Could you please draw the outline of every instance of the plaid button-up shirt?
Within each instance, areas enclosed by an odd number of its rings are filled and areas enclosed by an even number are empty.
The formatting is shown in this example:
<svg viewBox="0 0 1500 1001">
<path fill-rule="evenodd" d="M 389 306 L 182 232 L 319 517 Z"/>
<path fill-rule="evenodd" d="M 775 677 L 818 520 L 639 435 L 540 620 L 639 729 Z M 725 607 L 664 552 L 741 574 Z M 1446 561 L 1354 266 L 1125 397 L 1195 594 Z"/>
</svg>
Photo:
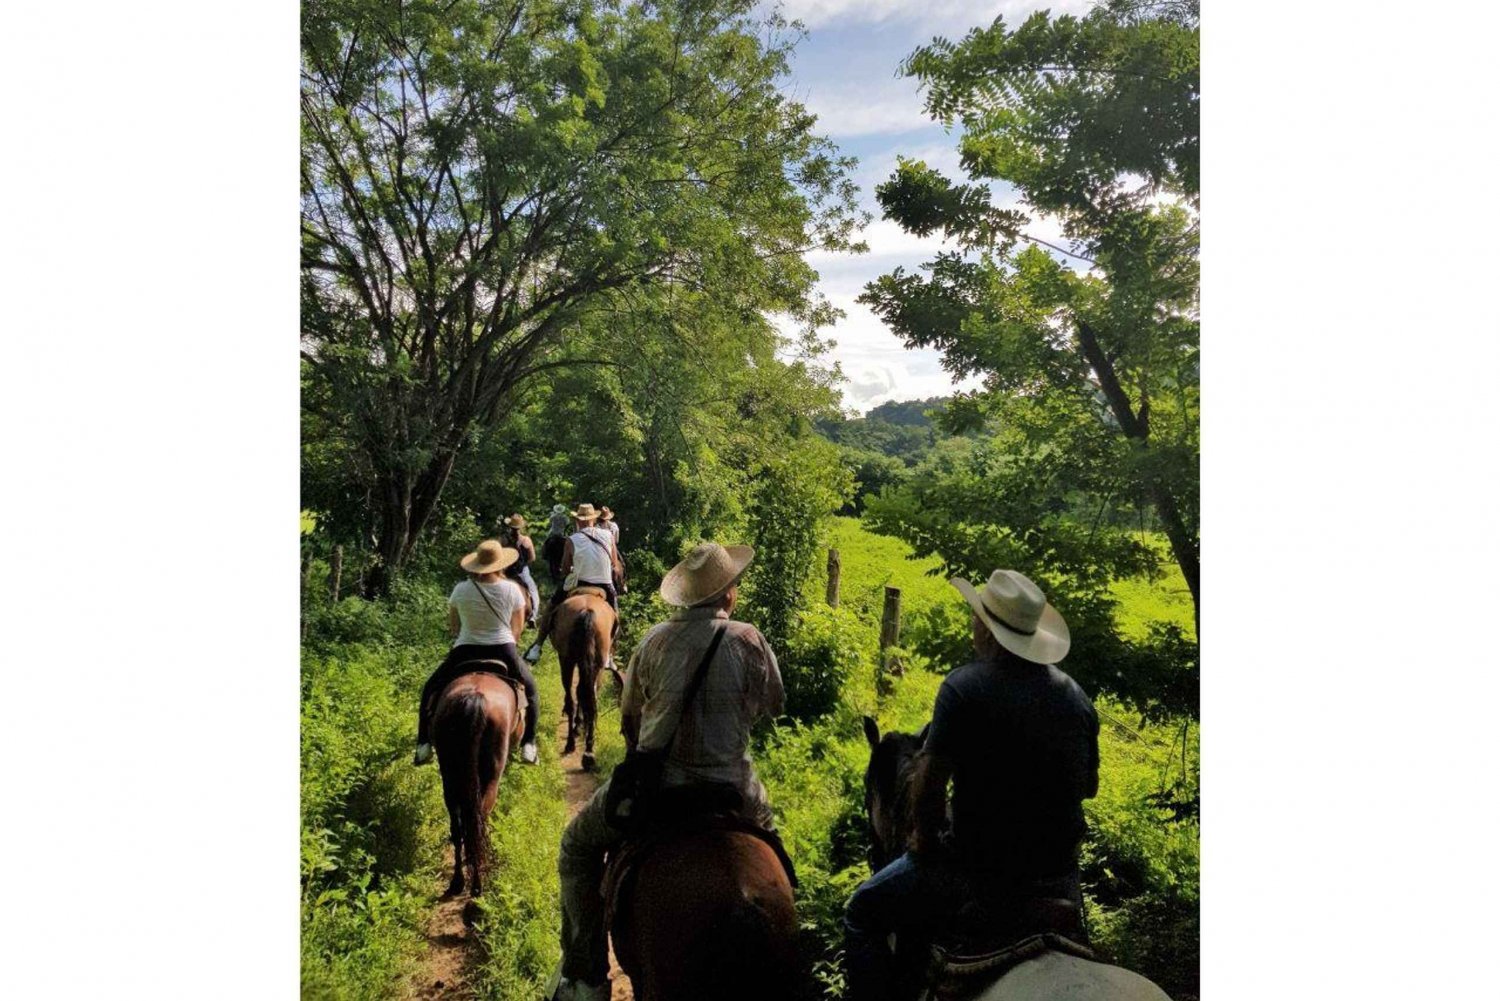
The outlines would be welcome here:
<svg viewBox="0 0 1500 1001">
<path fill-rule="evenodd" d="M 751 624 L 729 619 L 727 612 L 714 608 L 683 609 L 645 633 L 630 662 L 622 698 L 622 715 L 640 715 L 639 747 L 657 749 L 673 738 L 672 749 L 664 768 L 663 781 L 667 786 L 695 782 L 725 782 L 746 790 L 755 776 L 748 750 L 751 726 L 760 715 L 778 715 L 784 706 L 784 689 L 774 653 L 761 633 Z M 678 720 L 683 695 L 717 628 L 727 630 L 695 698 Z"/>
</svg>

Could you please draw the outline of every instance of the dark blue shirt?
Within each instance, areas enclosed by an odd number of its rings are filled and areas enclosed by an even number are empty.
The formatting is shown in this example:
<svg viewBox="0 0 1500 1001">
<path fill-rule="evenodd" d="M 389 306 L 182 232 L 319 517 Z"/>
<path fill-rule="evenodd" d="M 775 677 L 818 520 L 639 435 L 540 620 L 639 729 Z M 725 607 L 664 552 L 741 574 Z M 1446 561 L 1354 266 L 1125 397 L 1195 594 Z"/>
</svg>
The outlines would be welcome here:
<svg viewBox="0 0 1500 1001">
<path fill-rule="evenodd" d="M 939 688 L 926 747 L 953 765 L 952 823 L 954 849 L 967 865 L 986 872 L 1031 876 L 1059 874 L 1073 869 L 1077 847 L 1085 832 L 1082 801 L 1098 793 L 1098 717 L 1091 700 L 1075 682 L 1058 668 L 1009 658 L 995 662 L 973 662 L 952 672 Z"/>
</svg>

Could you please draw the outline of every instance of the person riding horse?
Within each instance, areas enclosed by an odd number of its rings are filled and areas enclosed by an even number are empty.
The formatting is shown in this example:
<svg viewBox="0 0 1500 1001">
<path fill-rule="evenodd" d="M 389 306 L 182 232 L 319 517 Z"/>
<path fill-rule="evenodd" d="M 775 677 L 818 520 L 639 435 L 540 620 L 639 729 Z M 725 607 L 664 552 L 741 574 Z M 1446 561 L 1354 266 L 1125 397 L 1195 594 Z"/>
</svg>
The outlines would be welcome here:
<svg viewBox="0 0 1500 1001">
<path fill-rule="evenodd" d="M 784 707 L 784 691 L 776 656 L 755 626 L 729 618 L 737 602 L 739 578 L 754 556 L 752 547 L 703 543 L 667 573 L 659 589 L 663 599 L 680 610 L 644 634 L 631 659 L 621 699 L 622 731 L 630 748 L 666 750 L 661 776 L 662 788 L 719 784 L 731 787 L 738 796 L 740 816 L 769 832 L 775 827 L 765 790 L 754 770 L 748 750 L 751 725 L 762 715 L 775 716 Z M 561 888 L 563 958 L 554 977 L 550 1001 L 606 1001 L 610 996 L 607 928 L 600 888 L 607 853 L 623 844 L 626 835 L 609 821 L 607 806 L 611 780 L 604 782 L 564 831 L 558 865 Z M 682 704 L 693 675 L 701 673 L 701 692 L 687 705 Z"/>
<path fill-rule="evenodd" d="M 612 609 L 618 612 L 618 595 L 615 582 L 623 571 L 612 533 L 595 525 L 600 513 L 591 503 L 582 503 L 573 514 L 579 529 L 565 541 L 560 570 L 566 576 L 563 585 L 553 592 L 547 608 L 538 624 L 537 638 L 524 657 L 529 663 L 536 663 L 540 657 L 542 644 L 550 632 L 552 617 L 557 606 L 575 588 L 586 586 L 597 588 L 603 592 Z"/>
<path fill-rule="evenodd" d="M 434 703 L 444 688 L 459 676 L 472 672 L 505 673 L 500 667 L 475 661 L 502 661 L 524 685 L 527 702 L 524 733 L 522 737 L 522 760 L 531 765 L 537 762 L 538 693 L 533 677 L 517 651 L 516 636 L 523 624 L 525 598 L 518 583 L 502 576 L 502 572 L 518 560 L 518 551 L 488 539 L 460 560 L 460 565 L 470 576 L 456 585 L 448 598 L 448 629 L 455 642 L 444 660 L 423 687 L 419 707 L 418 743 L 413 764 L 424 765 L 434 756 L 430 733 Z"/>
<path fill-rule="evenodd" d="M 548 565 L 549 575 L 555 588 L 562 583 L 561 563 L 563 550 L 568 533 L 569 519 L 567 506 L 561 504 L 553 504 L 548 521 L 548 532 L 542 547 L 542 555 Z"/>
<path fill-rule="evenodd" d="M 536 558 L 536 552 L 534 544 L 526 531 L 526 519 L 521 515 L 515 512 L 503 521 L 508 543 L 519 552 L 519 558 L 506 572 L 508 577 L 522 584 L 529 596 L 529 608 L 528 623 L 534 625 L 540 608 L 539 591 L 529 568 Z"/>
<path fill-rule="evenodd" d="M 1008 919 L 1032 900 L 1065 898 L 1082 908 L 1077 855 L 1086 828 L 1081 802 L 1098 794 L 1098 716 L 1090 699 L 1070 677 L 1055 666 L 1069 651 L 1070 635 L 1065 621 L 1031 580 L 1015 570 L 995 570 L 981 590 L 957 577 L 950 582 L 970 604 L 976 660 L 951 672 L 941 685 L 910 787 L 915 826 L 908 850 L 863 883 L 850 898 L 845 914 L 845 960 L 851 1001 L 911 997 L 911 975 L 888 946 L 892 932 L 903 955 L 916 955 L 910 944 L 936 939 L 960 911 Z M 951 837 L 943 833 L 949 777 L 953 782 Z"/>
</svg>

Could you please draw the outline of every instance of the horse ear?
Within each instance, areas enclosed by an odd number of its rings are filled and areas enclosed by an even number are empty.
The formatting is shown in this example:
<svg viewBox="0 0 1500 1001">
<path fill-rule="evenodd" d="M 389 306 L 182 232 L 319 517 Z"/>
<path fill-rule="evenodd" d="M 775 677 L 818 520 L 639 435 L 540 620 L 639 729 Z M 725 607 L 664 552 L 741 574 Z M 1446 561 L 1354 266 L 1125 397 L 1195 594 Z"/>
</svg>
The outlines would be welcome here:
<svg viewBox="0 0 1500 1001">
<path fill-rule="evenodd" d="M 872 749 L 878 745 L 880 738 L 879 729 L 876 720 L 867 715 L 862 718 L 864 734 L 868 742 Z"/>
</svg>

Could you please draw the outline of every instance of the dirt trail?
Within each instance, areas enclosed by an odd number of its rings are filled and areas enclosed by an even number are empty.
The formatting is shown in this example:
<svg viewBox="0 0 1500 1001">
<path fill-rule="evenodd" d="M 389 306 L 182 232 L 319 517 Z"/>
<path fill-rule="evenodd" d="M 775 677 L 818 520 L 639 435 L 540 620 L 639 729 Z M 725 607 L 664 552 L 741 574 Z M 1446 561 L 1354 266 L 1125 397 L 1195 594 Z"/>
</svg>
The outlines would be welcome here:
<svg viewBox="0 0 1500 1001">
<path fill-rule="evenodd" d="M 465 894 L 449 899 L 438 899 L 430 918 L 426 933 L 428 948 L 422 969 L 414 980 L 415 987 L 412 997 L 418 1001 L 466 1001 L 475 997 L 468 978 L 476 942 L 470 929 L 466 928 L 463 921 L 463 912 L 468 899 Z M 451 867 L 451 850 L 447 858 Z"/>
<path fill-rule="evenodd" d="M 464 925 L 463 912 L 468 899 L 465 894 L 451 899 L 437 899 L 426 932 L 428 949 L 421 969 L 413 980 L 412 998 L 416 1001 L 471 1001 L 476 997 L 469 978 L 477 945 L 473 931 Z M 584 772 L 581 767 L 581 751 L 558 759 L 566 777 L 566 803 L 570 820 L 588 801 L 601 783 L 598 773 Z M 611 947 L 610 959 L 613 972 L 611 1001 L 634 1001 L 628 978 L 620 972 Z M 566 721 L 559 724 L 557 739 L 559 748 L 566 740 Z M 441 880 L 445 886 L 452 860 L 450 848 Z"/>
<path fill-rule="evenodd" d="M 574 753 L 560 758 L 560 763 L 567 778 L 566 799 L 570 820 L 588 802 L 600 784 L 600 774 L 581 770 L 581 750 Z M 611 1001 L 634 1001 L 629 980 L 620 970 L 611 945 L 610 960 L 612 970 L 611 991 Z M 566 741 L 566 720 L 559 727 L 559 747 Z"/>
</svg>

